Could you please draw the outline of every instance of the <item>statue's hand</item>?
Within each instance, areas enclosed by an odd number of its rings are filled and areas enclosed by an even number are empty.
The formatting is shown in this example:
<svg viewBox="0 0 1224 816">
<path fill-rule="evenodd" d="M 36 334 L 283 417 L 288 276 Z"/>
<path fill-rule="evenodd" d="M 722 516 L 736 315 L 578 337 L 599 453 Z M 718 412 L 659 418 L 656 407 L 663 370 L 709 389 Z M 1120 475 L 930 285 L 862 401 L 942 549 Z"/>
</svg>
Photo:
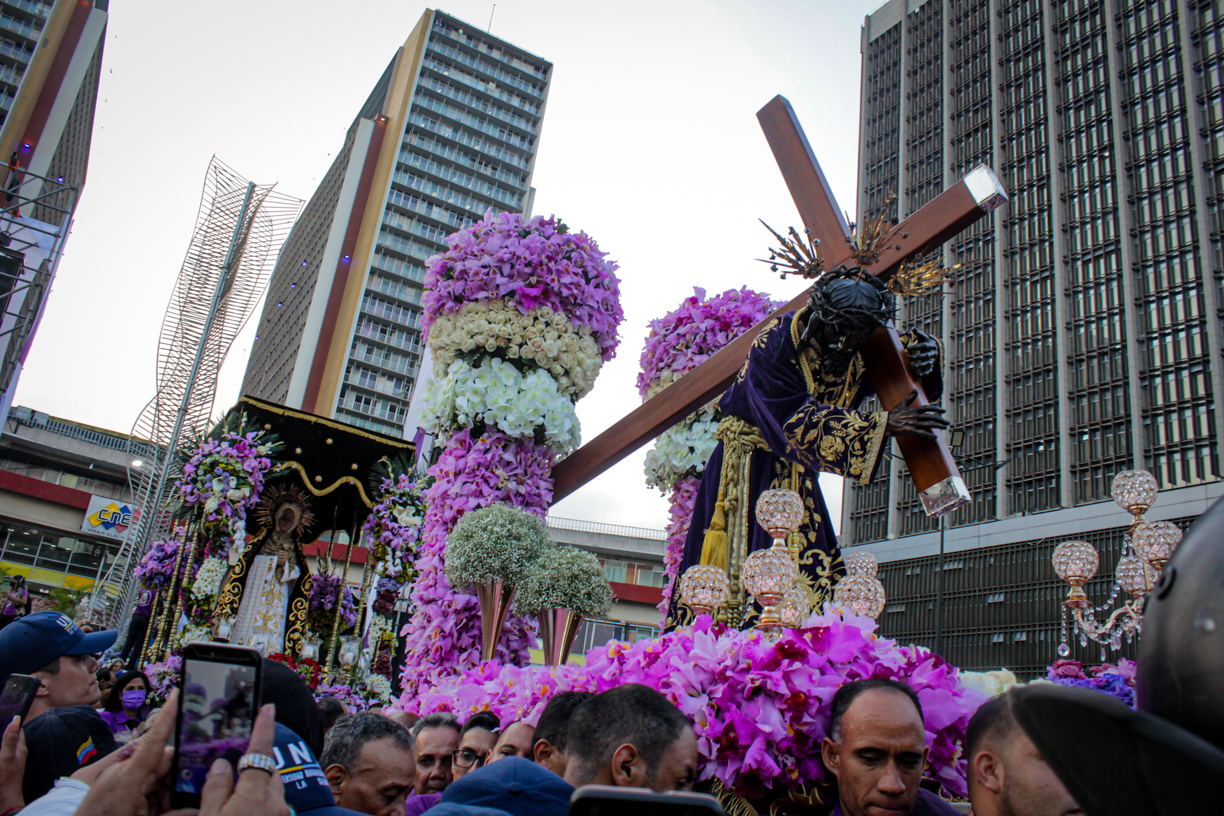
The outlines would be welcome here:
<svg viewBox="0 0 1224 816">
<path fill-rule="evenodd" d="M 906 350 L 911 364 L 919 377 L 926 377 L 933 372 L 938 362 L 939 352 L 938 342 L 930 335 L 918 329 L 911 329 L 913 337 Z"/>
<path fill-rule="evenodd" d="M 934 431 L 938 429 L 946 429 L 950 424 L 944 417 L 945 410 L 937 406 L 913 406 L 919 392 L 913 390 L 902 403 L 888 413 L 887 419 L 886 432 L 893 436 L 918 436 L 932 440 L 936 438 Z"/>
</svg>

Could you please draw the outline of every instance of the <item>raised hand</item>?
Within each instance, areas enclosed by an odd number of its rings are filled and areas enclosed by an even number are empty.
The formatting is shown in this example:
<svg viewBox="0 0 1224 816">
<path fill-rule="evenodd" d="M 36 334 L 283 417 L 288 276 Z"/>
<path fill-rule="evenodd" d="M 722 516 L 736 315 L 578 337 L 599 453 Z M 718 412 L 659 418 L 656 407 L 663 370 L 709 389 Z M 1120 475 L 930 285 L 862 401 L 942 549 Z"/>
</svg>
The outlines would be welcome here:
<svg viewBox="0 0 1224 816">
<path fill-rule="evenodd" d="M 930 335 L 918 329 L 912 329 L 913 338 L 906 349 L 909 360 L 916 374 L 920 377 L 926 377 L 933 372 L 938 362 L 939 352 L 939 346 L 936 340 Z"/>
<path fill-rule="evenodd" d="M 22 789 L 27 752 L 21 717 L 14 717 L 4 731 L 0 753 L 0 813 L 6 813 L 10 810 L 24 806 Z"/>
<path fill-rule="evenodd" d="M 944 417 L 945 410 L 937 405 L 917 406 L 913 405 L 919 393 L 915 389 L 898 406 L 888 413 L 886 431 L 893 436 L 917 436 L 929 439 L 936 439 L 935 430 L 948 428 L 949 423 Z"/>
<path fill-rule="evenodd" d="M 279 773 L 274 770 L 270 772 L 257 768 L 246 768 L 240 775 L 236 787 L 233 782 L 233 771 L 227 760 L 219 759 L 214 762 L 201 792 L 200 816 L 290 816 L 291 811 L 284 798 L 284 788 Z M 275 705 L 264 705 L 253 724 L 248 753 L 256 753 L 274 757 L 275 733 Z"/>
</svg>

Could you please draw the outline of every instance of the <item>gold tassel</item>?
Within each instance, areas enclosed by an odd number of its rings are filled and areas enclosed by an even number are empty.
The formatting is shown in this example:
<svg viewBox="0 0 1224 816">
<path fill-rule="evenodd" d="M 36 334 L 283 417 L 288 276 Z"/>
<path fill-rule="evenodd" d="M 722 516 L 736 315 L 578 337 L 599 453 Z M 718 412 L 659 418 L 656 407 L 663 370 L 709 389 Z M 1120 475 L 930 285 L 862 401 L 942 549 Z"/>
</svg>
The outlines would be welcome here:
<svg viewBox="0 0 1224 816">
<path fill-rule="evenodd" d="M 704 565 L 711 565 L 726 569 L 728 556 L 728 541 L 726 531 L 726 520 L 724 504 L 726 497 L 726 490 L 721 489 L 712 517 L 710 526 L 705 533 L 700 563 Z"/>
</svg>

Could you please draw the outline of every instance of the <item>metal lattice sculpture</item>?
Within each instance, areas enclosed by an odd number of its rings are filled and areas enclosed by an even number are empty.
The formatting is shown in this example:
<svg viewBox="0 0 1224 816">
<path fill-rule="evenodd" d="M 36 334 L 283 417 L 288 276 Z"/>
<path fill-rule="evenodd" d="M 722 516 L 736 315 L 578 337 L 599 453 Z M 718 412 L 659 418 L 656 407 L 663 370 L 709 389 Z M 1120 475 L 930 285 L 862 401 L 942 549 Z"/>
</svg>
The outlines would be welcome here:
<svg viewBox="0 0 1224 816">
<path fill-rule="evenodd" d="M 294 222 L 303 202 L 273 191 L 274 186 L 251 183 L 213 156 L 207 171 L 195 230 L 162 323 L 157 358 L 157 392 L 138 417 L 129 438 L 129 479 L 133 503 L 143 511 L 130 527 L 119 552 L 93 596 L 92 609 L 110 625 L 117 624 L 126 615 L 134 594 L 133 567 L 148 543 L 169 533 L 175 503 L 174 483 L 183 475 L 176 451 L 187 440 L 207 432 L 221 366 L 233 342 L 266 288 L 277 250 Z"/>
</svg>

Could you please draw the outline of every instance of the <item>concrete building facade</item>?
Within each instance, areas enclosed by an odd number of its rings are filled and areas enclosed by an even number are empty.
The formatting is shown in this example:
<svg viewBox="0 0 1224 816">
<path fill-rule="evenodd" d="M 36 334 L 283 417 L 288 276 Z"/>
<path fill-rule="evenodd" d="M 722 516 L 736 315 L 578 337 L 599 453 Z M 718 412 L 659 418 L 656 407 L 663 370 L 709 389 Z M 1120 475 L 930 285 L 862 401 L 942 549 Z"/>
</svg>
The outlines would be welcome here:
<svg viewBox="0 0 1224 816">
<path fill-rule="evenodd" d="M 964 441 L 958 450 L 974 503 L 950 517 L 945 543 L 949 552 L 1001 546 L 1043 555 L 1040 569 L 966 574 L 945 617 L 949 658 L 971 669 L 1052 662 L 1062 590 L 1047 560 L 1054 543 L 1121 527 L 1128 518 L 1108 501 L 1112 476 L 1131 467 L 1151 470 L 1164 492 L 1152 517 L 1191 520 L 1223 493 L 1224 451 L 1218 438 L 1224 418 L 1224 347 L 1221 319 L 1224 221 L 1224 11 L 1212 0 L 891 0 L 866 18 L 862 34 L 863 72 L 858 214 L 905 217 L 982 162 L 992 167 L 1011 196 L 1010 202 L 944 246 L 944 265 L 960 264 L 954 288 L 904 303 L 899 322 L 942 337 L 945 347 L 945 408 Z M 849 488 L 843 514 L 842 543 L 867 547 L 911 576 L 938 547 L 939 523 L 925 516 L 898 456 L 872 486 Z M 930 644 L 934 623 L 923 614 L 934 602 L 935 582 L 889 587 L 889 566 L 880 570 L 892 602 L 883 616 L 884 631 Z M 985 611 L 992 604 L 1011 604 L 1011 583 L 1049 596 L 1006 625 Z M 1116 535 L 1101 540 L 1114 548 L 1092 590 L 1108 592 L 1120 544 Z M 1043 642 L 1041 655 L 1002 648 L 1004 644 Z"/>
<path fill-rule="evenodd" d="M 530 212 L 532 195 L 531 181 L 552 68 L 550 63 L 442 12 L 427 10 L 384 72 L 347 133 L 344 144 L 280 252 L 244 380 L 246 394 L 399 437 L 421 361 L 420 305 L 425 259 L 443 249 L 445 236 L 480 219 L 488 211 Z"/>
</svg>

